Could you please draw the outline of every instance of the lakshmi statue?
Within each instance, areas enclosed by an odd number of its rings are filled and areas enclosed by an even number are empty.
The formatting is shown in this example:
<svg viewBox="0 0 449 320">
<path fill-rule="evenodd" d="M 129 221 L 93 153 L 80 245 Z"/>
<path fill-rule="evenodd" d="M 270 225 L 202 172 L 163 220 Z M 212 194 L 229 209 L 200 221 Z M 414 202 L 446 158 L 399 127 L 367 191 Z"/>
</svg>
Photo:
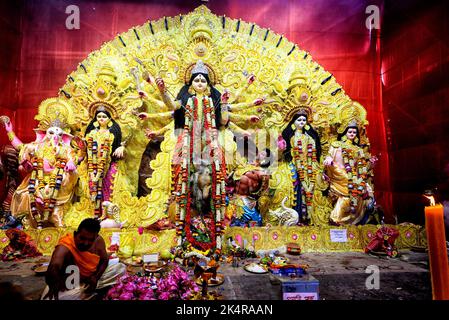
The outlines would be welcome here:
<svg viewBox="0 0 449 320">
<path fill-rule="evenodd" d="M 14 193 L 11 204 L 11 212 L 14 217 L 27 216 L 30 225 L 37 228 L 57 226 L 63 227 L 63 206 L 72 199 L 74 188 L 78 179 L 76 168 L 78 160 L 70 145 L 72 137 L 70 133 L 64 131 L 66 124 L 58 118 L 45 122 L 41 121 L 39 129 L 35 129 L 37 137 L 35 141 L 27 144 L 22 143 L 14 133 L 12 124 L 6 116 L 2 118 L 11 143 L 19 152 L 19 163 L 26 173 L 25 177 Z"/>
<path fill-rule="evenodd" d="M 95 112 L 95 116 L 86 128 L 85 137 L 87 144 L 87 153 L 89 189 L 91 200 L 95 204 L 94 213 L 96 217 L 102 217 L 102 202 L 110 200 L 112 192 L 114 177 L 117 171 L 117 161 L 123 158 L 124 154 L 124 146 L 121 141 L 122 137 L 121 129 L 117 122 L 111 116 L 111 114 L 104 105 L 100 105 Z"/>
<path fill-rule="evenodd" d="M 366 207 L 370 200 L 374 198 L 373 190 L 369 182 L 369 171 L 377 159 L 367 154 L 360 145 L 360 130 L 357 123 L 354 119 L 348 125 L 343 132 L 339 134 L 336 141 L 332 143 L 328 154 L 323 163 L 325 167 L 325 172 L 330 182 L 330 195 L 337 198 L 337 200 L 330 216 L 332 222 L 339 225 L 344 224 L 359 224 L 363 218 Z"/>
<path fill-rule="evenodd" d="M 315 187 L 321 153 L 321 147 L 319 135 L 308 122 L 310 115 L 310 109 L 302 108 L 295 114 L 282 133 L 282 138 L 281 149 L 285 148 L 283 151 L 283 160 L 288 163 L 291 173 L 294 191 L 294 199 L 291 207 L 299 213 L 299 223 L 309 224 L 313 211 L 313 207 L 312 203 Z"/>
</svg>

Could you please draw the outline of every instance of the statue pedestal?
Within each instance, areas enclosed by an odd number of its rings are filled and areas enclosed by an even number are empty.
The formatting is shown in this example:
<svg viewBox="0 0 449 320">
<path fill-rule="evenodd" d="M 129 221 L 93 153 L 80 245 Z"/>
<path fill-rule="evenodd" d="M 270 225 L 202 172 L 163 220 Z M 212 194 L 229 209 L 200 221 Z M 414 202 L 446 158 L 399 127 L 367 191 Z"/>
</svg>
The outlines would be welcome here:
<svg viewBox="0 0 449 320">
<path fill-rule="evenodd" d="M 280 248 L 285 246 L 289 243 L 297 243 L 301 248 L 301 252 L 339 252 L 362 251 L 375 235 L 379 226 L 373 225 L 359 226 L 335 227 L 316 227 L 312 226 L 300 227 L 258 227 L 250 228 L 230 227 L 226 228 L 223 238 L 224 245 L 228 237 L 239 238 L 249 246 L 254 243 L 257 250 L 264 250 Z M 120 246 L 119 255 L 126 256 L 136 255 L 140 256 L 149 252 L 160 252 L 168 250 L 177 245 L 176 229 L 144 232 L 141 236 L 136 228 L 123 229 L 104 229 L 100 231 L 108 247 L 114 232 L 120 232 Z M 395 243 L 399 251 L 427 245 L 424 226 L 411 225 L 387 225 L 398 230 L 400 234 Z M 75 230 L 66 228 L 46 228 L 41 230 L 31 229 L 25 230 L 36 243 L 40 251 L 45 255 L 51 255 L 60 237 Z M 332 242 L 330 230 L 346 230 L 347 242 Z M 0 230 L 0 251 L 8 245 L 9 241 L 5 234 L 4 230 Z"/>
</svg>

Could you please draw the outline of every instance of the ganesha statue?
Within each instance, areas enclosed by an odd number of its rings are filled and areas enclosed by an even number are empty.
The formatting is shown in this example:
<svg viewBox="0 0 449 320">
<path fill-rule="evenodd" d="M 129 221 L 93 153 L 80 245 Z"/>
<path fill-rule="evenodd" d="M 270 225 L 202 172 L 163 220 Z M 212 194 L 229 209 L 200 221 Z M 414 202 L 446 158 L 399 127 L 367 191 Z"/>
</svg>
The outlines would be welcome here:
<svg viewBox="0 0 449 320">
<path fill-rule="evenodd" d="M 3 116 L 1 118 L 11 143 L 19 152 L 19 169 L 25 173 L 25 177 L 14 193 L 11 203 L 11 214 L 16 217 L 24 217 L 32 227 L 38 228 L 56 226 L 63 227 L 63 207 L 72 197 L 78 177 L 76 170 L 77 159 L 70 145 L 72 135 L 64 130 L 67 126 L 60 118 L 42 120 L 36 131 L 36 140 L 25 144 L 15 135 L 11 121 L 8 117 Z"/>
</svg>

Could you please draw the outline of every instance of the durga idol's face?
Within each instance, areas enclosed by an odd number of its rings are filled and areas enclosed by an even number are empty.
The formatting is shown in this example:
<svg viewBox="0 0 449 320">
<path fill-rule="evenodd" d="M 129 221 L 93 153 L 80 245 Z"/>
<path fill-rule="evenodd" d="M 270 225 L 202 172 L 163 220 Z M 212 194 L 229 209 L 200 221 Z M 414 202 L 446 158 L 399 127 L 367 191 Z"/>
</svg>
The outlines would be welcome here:
<svg viewBox="0 0 449 320">
<path fill-rule="evenodd" d="M 96 119 L 100 126 L 102 128 L 106 127 L 109 121 L 109 117 L 105 113 L 101 112 L 99 112 L 96 117 Z"/>
<path fill-rule="evenodd" d="M 192 85 L 194 89 L 197 93 L 202 93 L 206 90 L 207 86 L 207 81 L 205 77 L 201 74 L 198 74 L 194 79 L 192 83 Z"/>
</svg>

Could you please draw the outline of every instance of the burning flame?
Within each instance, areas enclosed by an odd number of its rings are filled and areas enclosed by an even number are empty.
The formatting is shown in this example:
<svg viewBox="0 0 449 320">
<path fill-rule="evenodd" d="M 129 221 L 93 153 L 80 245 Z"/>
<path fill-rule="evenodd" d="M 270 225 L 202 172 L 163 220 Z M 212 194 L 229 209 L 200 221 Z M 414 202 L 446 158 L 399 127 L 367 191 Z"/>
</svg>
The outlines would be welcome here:
<svg viewBox="0 0 449 320">
<path fill-rule="evenodd" d="M 430 195 L 425 195 L 423 196 L 430 200 L 430 206 L 434 206 L 436 205 L 435 198 L 433 195 L 429 196 Z"/>
</svg>

